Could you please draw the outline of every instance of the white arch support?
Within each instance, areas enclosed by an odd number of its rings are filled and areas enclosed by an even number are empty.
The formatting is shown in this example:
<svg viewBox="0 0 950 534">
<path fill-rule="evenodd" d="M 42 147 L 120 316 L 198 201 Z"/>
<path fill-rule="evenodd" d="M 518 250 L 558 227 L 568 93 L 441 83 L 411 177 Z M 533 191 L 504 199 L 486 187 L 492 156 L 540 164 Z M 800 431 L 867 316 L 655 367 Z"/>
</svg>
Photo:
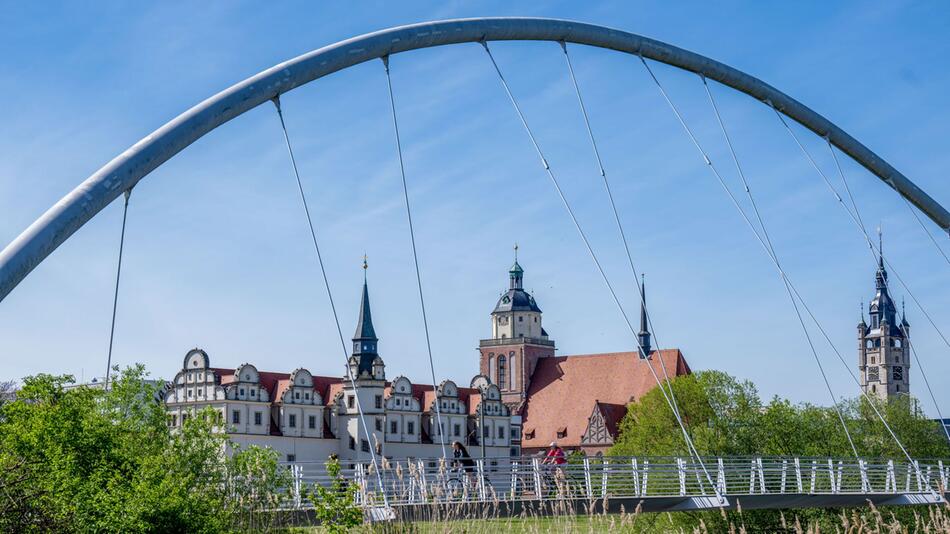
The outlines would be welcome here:
<svg viewBox="0 0 950 534">
<path fill-rule="evenodd" d="M 155 169 L 204 135 L 255 107 L 295 88 L 325 76 L 363 62 L 406 51 L 452 44 L 505 40 L 565 42 L 593 46 L 637 55 L 699 74 L 768 103 L 844 152 L 890 186 L 945 230 L 950 231 L 950 213 L 901 173 L 861 143 L 821 115 L 782 92 L 754 77 L 710 58 L 643 36 L 595 25 L 563 20 L 535 18 L 475 18 L 421 23 L 387 29 L 344 40 L 286 61 L 234 85 L 191 108 L 132 146 L 97 171 L 49 209 L 0 252 L 0 302 L 41 262 L 77 230 L 111 202 Z"/>
</svg>

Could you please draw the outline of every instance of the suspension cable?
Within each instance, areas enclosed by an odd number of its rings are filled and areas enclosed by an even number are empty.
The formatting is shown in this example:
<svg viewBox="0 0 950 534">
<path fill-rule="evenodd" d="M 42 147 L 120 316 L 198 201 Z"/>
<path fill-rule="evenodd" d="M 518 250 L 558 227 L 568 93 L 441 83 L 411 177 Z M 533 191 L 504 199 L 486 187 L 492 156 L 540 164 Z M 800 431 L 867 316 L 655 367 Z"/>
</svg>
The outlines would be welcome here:
<svg viewBox="0 0 950 534">
<path fill-rule="evenodd" d="M 889 268 L 890 264 L 886 259 L 879 247 L 875 247 L 857 213 L 857 205 L 854 203 L 855 213 L 850 210 L 825 174 L 791 128 L 783 116 L 770 100 L 766 103 L 774 112 L 806 158 L 822 178 L 838 202 L 845 210 L 862 233 L 869 247 L 873 259 L 876 251 L 881 259 Z M 891 427 L 862 386 L 859 380 L 841 356 L 836 347 L 812 313 L 808 311 L 829 344 L 837 355 L 842 364 L 847 370 L 852 379 L 857 385 L 863 397 L 881 421 L 888 432 L 895 441 L 910 463 L 916 466 L 909 453 L 900 441 Z M 899 275 L 895 270 L 895 274 L 909 294 L 913 296 Z M 915 467 L 918 477 L 922 476 L 919 467 Z M 931 320 L 935 328 L 942 337 L 942 333 Z M 929 317 L 918 301 L 918 306 Z M 842 172 L 842 180 L 847 183 Z M 928 481 L 926 486 L 931 489 Z M 926 374 L 921 367 L 922 374 Z M 925 383 L 929 383 L 925 377 Z"/>
<path fill-rule="evenodd" d="M 618 308 L 627 326 L 634 338 L 642 354 L 644 349 L 628 317 L 586 235 L 579 223 L 570 204 L 566 198 L 553 171 L 547 161 L 521 109 L 491 52 L 486 40 L 481 42 L 515 111 L 519 118 L 541 162 L 573 224 L 577 231 L 602 278 L 614 302 Z M 696 459 L 720 502 L 723 498 L 695 447 L 691 438 L 679 413 L 673 406 L 671 399 L 654 368 L 648 359 L 644 360 L 661 392 L 672 411 L 682 432 L 690 454 Z"/>
<path fill-rule="evenodd" d="M 877 255 L 891 271 L 911 298 L 946 345 L 950 349 L 950 342 L 931 316 L 905 282 L 899 273 L 873 242 L 866 229 L 843 201 L 835 188 L 793 131 L 781 113 L 774 106 L 771 102 L 767 102 L 791 136 L 806 158 L 828 186 L 835 198 L 844 209 L 861 232 L 873 256 Z"/>
<path fill-rule="evenodd" d="M 835 163 L 838 174 L 847 192 L 858 223 L 865 234 L 868 233 L 861 217 L 860 211 L 852 194 L 835 149 L 826 136 L 826 142 Z M 917 365 L 920 369 L 925 385 L 937 412 L 939 418 L 943 421 L 943 418 L 939 404 L 936 399 L 928 379 L 927 374 L 924 370 L 918 355 L 915 344 L 913 344 L 908 335 L 907 339 L 908 347 Z M 901 198 L 927 234 L 931 239 L 938 250 L 947 259 L 941 248 L 920 219 L 915 210 L 902 194 Z M 950 439 L 950 429 L 947 429 L 946 425 L 940 424 L 949 441 Z M 885 278 L 884 283 L 890 291 L 889 283 Z"/>
<path fill-rule="evenodd" d="M 826 331 L 807 305 L 790 280 L 786 280 L 787 288 L 791 290 L 800 302 L 826 341 L 830 346 L 857 386 L 862 395 L 867 401 L 890 435 L 907 458 L 913 464 L 912 458 L 906 449 L 881 413 L 870 399 L 868 395 L 860 386 L 860 382 L 849 365 L 845 361 Z M 719 111 L 705 77 L 700 75 L 702 79 L 711 105 L 733 158 L 739 175 L 747 192 L 749 199 L 760 225 L 767 244 L 774 262 L 778 262 L 777 258 L 765 225 L 761 217 L 750 188 L 746 179 Z M 848 188 L 850 199 L 854 202 L 853 196 Z M 842 181 L 847 184 L 842 173 Z"/>
<path fill-rule="evenodd" d="M 430 370 L 435 396 L 435 404 L 443 462 L 447 458 L 443 424 L 440 407 L 440 397 L 434 369 L 434 362 L 432 351 L 422 284 L 409 197 L 404 161 L 395 103 L 389 64 L 389 56 L 382 56 L 382 60 L 385 70 L 394 132 L 404 196 L 416 277 Z M 484 440 L 484 435 L 479 438 Z"/>
<path fill-rule="evenodd" d="M 925 232 L 940 254 L 949 265 L 950 263 L 950 258 L 940 245 L 938 243 L 928 227 L 924 224 L 923 220 L 919 216 L 918 212 L 906 198 L 901 195 L 902 199 L 920 226 Z"/>
<path fill-rule="evenodd" d="M 907 458 L 909 462 L 913 463 L 912 458 L 883 416 L 865 392 L 860 387 L 860 382 L 847 364 L 821 324 L 816 317 L 811 311 L 802 297 L 780 266 L 777 258 L 771 245 L 771 241 L 765 241 L 759 234 L 751 223 L 744 211 L 733 197 L 734 203 L 752 230 L 759 242 L 766 250 L 770 258 L 782 274 L 787 290 L 791 296 L 793 294 L 801 304 L 823 336 L 826 341 L 831 347 L 839 360 L 848 372 L 851 377 L 859 387 L 863 396 L 868 400 L 868 403 L 881 421 L 890 435 Z M 703 81 L 713 109 L 733 157 L 740 175 L 749 195 L 754 210 L 759 213 L 747 181 L 742 170 L 730 139 L 722 121 L 721 116 L 706 82 L 705 77 L 701 76 Z M 851 444 L 852 448 L 857 458 L 856 449 L 850 435 L 840 410 L 836 405 L 836 409 L 843 426 Z M 767 230 L 760 217 L 759 220 L 767 240 Z M 724 188 L 728 190 L 717 171 L 717 176 Z M 707 157 L 706 159 L 707 163 L 715 172 L 715 168 Z M 829 393 L 834 397 L 834 394 L 828 384 Z M 679 115 L 677 114 L 681 122 L 685 128 L 685 123 Z M 820 362 L 816 355 L 816 361 L 819 361 L 819 368 L 822 369 Z M 671 101 L 666 97 L 668 102 L 672 105 Z M 693 137 L 695 143 L 699 149 L 699 146 Z M 799 318 L 801 322 L 801 316 L 799 312 Z M 793 298 L 793 305 L 796 300 Z M 652 77 L 656 80 L 655 76 Z"/>
<path fill-rule="evenodd" d="M 851 448 L 856 458 L 860 458 L 842 413 L 841 408 L 819 357 L 800 311 L 798 304 L 792 294 L 792 286 L 788 277 L 771 248 L 764 240 L 726 183 L 724 179 L 696 138 L 662 85 L 644 58 L 640 55 L 640 60 L 689 138 L 702 157 L 706 165 L 711 171 L 763 248 L 779 272 L 811 351 L 821 374 L 827 390 L 831 398 L 840 423 Z"/>
<path fill-rule="evenodd" d="M 565 40 L 559 42 L 564 54 L 569 74 L 583 118 L 599 172 L 603 180 L 604 186 L 634 281 L 636 282 L 640 277 L 635 266 L 630 248 L 619 214 L 590 122 L 589 117 L 579 86 Z M 655 342 L 658 348 L 662 346 L 656 333 L 651 316 L 646 310 L 646 303 L 643 289 L 640 284 L 636 284 L 641 306 L 646 314 L 649 329 L 652 333 Z M 663 358 L 659 358 L 664 381 L 672 394 L 672 388 L 671 380 Z M 675 396 L 671 396 L 672 408 L 679 416 L 679 408 Z"/>
<path fill-rule="evenodd" d="M 362 428 L 370 451 L 372 465 L 376 475 L 385 506 L 388 507 L 388 499 L 382 479 L 378 463 L 361 404 L 356 379 L 350 365 L 346 342 L 343 335 L 318 241 L 315 229 L 298 169 L 288 132 L 282 112 L 279 95 L 272 99 L 277 111 L 295 177 L 303 206 L 308 223 L 315 251 L 338 334 L 346 364 L 347 376 L 354 391 L 354 397 L 359 419 L 359 424 Z M 357 462 L 361 452 L 357 451 Z"/>
<path fill-rule="evenodd" d="M 124 199 L 123 212 L 120 236 L 116 276 L 110 333 L 108 348 L 107 364 L 104 385 L 104 391 L 108 391 L 111 371 L 111 364 L 117 312 L 117 304 L 123 255 L 127 216 L 129 201 L 132 189 L 130 188 L 124 192 Z"/>
</svg>

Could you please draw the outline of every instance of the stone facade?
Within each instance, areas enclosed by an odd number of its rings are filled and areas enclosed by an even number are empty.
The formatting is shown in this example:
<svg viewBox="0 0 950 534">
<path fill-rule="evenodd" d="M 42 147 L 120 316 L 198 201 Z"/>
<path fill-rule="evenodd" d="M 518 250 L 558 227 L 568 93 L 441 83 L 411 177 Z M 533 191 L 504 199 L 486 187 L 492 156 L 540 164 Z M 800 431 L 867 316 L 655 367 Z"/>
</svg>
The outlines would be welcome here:
<svg viewBox="0 0 950 534">
<path fill-rule="evenodd" d="M 910 394 L 909 376 L 911 363 L 910 342 L 910 326 L 904 313 L 898 321 L 896 306 L 890 295 L 887 281 L 888 277 L 881 255 L 876 276 L 876 293 L 868 308 L 870 324 L 865 321 L 863 305 L 860 322 L 857 327 L 858 353 L 858 364 L 861 387 L 867 394 L 886 401 L 900 395 Z"/>
<path fill-rule="evenodd" d="M 220 428 L 225 429 L 234 444 L 266 446 L 277 450 L 284 461 L 325 461 L 330 454 L 336 454 L 342 461 L 364 462 L 369 460 L 371 448 L 379 455 L 391 458 L 441 458 L 443 438 L 450 455 L 452 442 L 458 441 L 468 447 L 472 456 L 507 457 L 518 450 L 520 427 L 502 400 L 502 391 L 486 376 L 475 376 L 468 387 L 458 387 L 452 380 L 445 380 L 437 386 L 414 384 L 403 375 L 387 381 L 384 361 L 379 355 L 369 304 L 368 288 L 364 281 L 360 315 L 346 377 L 315 376 L 303 367 L 287 373 L 261 371 L 253 364 L 245 363 L 235 368 L 214 368 L 206 351 L 196 348 L 186 354 L 181 369 L 166 387 L 163 398 L 170 426 L 176 428 L 209 407 Z M 437 425 L 436 402 L 441 412 L 442 426 Z"/>
</svg>

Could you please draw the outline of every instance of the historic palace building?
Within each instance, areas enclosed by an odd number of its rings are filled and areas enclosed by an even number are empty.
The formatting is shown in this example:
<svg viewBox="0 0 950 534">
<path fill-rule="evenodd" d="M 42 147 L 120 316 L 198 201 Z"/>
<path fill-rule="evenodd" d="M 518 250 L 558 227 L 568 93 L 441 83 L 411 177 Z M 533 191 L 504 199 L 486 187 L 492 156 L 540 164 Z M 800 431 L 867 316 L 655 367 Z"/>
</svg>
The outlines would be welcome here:
<svg viewBox="0 0 950 534">
<path fill-rule="evenodd" d="M 865 321 L 863 305 L 860 322 L 857 327 L 858 347 L 858 363 L 862 389 L 868 394 L 887 401 L 897 396 L 910 393 L 909 379 L 910 363 L 910 326 L 902 310 L 901 318 L 898 322 L 896 306 L 889 293 L 887 280 L 888 276 L 884 265 L 883 256 L 879 256 L 878 269 L 876 275 L 876 294 L 868 306 L 870 325 Z"/>
<path fill-rule="evenodd" d="M 520 420 L 522 429 L 521 444 L 524 454 L 533 454 L 556 442 L 567 450 L 581 450 L 589 454 L 604 453 L 617 437 L 619 423 L 627 411 L 627 406 L 657 385 L 647 364 L 662 378 L 665 372 L 671 377 L 690 373 L 689 367 L 679 349 L 652 350 L 645 306 L 641 310 L 641 330 L 638 343 L 644 348 L 645 355 L 635 352 L 556 356 L 555 344 L 542 325 L 542 312 L 534 298 L 523 286 L 524 271 L 516 259 L 509 272 L 509 287 L 500 297 L 491 316 L 491 338 L 480 341 L 480 372 L 500 388 L 502 400 Z"/>
<path fill-rule="evenodd" d="M 369 460 L 371 447 L 379 454 L 391 458 L 437 458 L 442 454 L 435 404 L 440 402 L 442 429 L 447 449 L 454 440 L 466 444 L 473 456 L 506 457 L 519 452 L 520 428 L 512 420 L 510 409 L 502 401 L 501 391 L 484 376 L 475 376 L 468 387 L 459 387 L 449 379 L 436 386 L 415 384 L 403 375 L 387 381 L 384 361 L 378 352 L 378 342 L 373 325 L 367 284 L 364 280 L 360 313 L 348 366 L 356 385 L 355 390 L 349 378 L 317 376 L 302 367 L 287 373 L 262 371 L 249 362 L 232 369 L 212 367 L 208 353 L 196 347 L 185 355 L 182 368 L 167 386 L 164 397 L 170 425 L 176 428 L 205 408 L 210 408 L 235 444 L 267 446 L 277 450 L 284 461 L 325 461 L 331 453 L 343 460 Z M 362 408 L 370 439 L 360 426 L 358 408 Z"/>
</svg>

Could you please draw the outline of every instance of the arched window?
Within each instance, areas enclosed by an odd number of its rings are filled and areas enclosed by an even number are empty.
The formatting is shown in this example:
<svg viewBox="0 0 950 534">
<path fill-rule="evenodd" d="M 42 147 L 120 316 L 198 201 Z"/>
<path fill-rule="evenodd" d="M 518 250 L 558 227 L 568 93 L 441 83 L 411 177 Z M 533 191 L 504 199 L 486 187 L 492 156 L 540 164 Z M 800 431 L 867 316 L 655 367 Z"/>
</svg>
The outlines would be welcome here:
<svg viewBox="0 0 950 534">
<path fill-rule="evenodd" d="M 498 383 L 501 388 L 507 389 L 506 376 L 506 358 L 504 355 L 498 356 L 497 377 Z"/>
<path fill-rule="evenodd" d="M 509 354 L 510 359 L 509 363 L 510 367 L 509 378 L 510 383 L 508 389 L 512 390 L 516 389 L 517 385 L 516 364 L 516 360 L 514 356 L 514 351 Z"/>
<path fill-rule="evenodd" d="M 493 383 L 497 383 L 496 379 L 497 377 L 495 367 L 495 359 L 493 353 L 489 353 L 488 364 L 488 368 L 489 380 Z"/>
</svg>

